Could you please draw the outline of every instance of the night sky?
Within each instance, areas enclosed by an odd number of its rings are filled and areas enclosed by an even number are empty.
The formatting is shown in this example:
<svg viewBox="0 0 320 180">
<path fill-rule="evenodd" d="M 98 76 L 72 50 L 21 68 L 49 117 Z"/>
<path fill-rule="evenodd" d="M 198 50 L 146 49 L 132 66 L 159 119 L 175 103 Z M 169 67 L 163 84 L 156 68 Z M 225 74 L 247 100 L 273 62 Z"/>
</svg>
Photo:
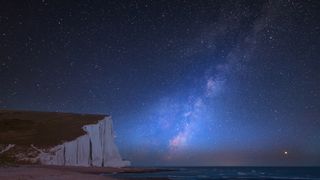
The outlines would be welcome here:
<svg viewBox="0 0 320 180">
<path fill-rule="evenodd" d="M 133 165 L 151 166 L 180 165 L 320 165 L 320 1 L 260 1 L 208 1 L 195 0 L 167 1 L 160 0 L 138 1 L 59 1 L 37 0 L 13 1 L 9 0 L 0 2 L 0 108 L 45 111 L 110 114 L 113 118 L 117 144 L 123 157 L 132 161 Z"/>
</svg>

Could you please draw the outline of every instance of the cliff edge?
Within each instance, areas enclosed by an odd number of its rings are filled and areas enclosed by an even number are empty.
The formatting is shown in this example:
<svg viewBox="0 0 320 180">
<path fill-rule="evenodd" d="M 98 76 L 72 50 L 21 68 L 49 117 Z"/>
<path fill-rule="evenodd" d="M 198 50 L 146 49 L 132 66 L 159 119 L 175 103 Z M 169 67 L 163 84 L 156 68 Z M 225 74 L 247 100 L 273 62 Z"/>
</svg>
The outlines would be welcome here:
<svg viewBox="0 0 320 180">
<path fill-rule="evenodd" d="M 37 163 L 51 165 L 76 166 L 118 167 L 129 166 L 130 161 L 123 161 L 117 148 L 114 142 L 114 136 L 112 126 L 112 120 L 110 116 L 106 115 L 75 114 L 71 113 L 49 112 L 14 111 L 0 110 L 0 164 L 35 164 Z"/>
</svg>

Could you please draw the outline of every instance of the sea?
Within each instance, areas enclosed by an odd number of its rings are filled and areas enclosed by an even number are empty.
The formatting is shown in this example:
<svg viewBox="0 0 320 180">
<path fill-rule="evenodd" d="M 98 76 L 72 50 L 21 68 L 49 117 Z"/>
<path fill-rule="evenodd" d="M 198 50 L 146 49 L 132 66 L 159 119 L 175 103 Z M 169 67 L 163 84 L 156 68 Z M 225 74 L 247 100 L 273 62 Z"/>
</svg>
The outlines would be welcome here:
<svg viewBox="0 0 320 180">
<path fill-rule="evenodd" d="M 198 180 L 233 179 L 269 179 L 290 180 L 294 179 L 295 180 L 313 180 L 315 179 L 320 180 L 320 167 L 174 167 L 170 168 L 164 167 L 166 168 L 156 168 L 161 170 L 157 172 L 143 173 L 129 173 L 107 174 L 104 175 L 120 179 L 152 179 L 156 180 L 158 179 L 181 180 Z"/>
</svg>

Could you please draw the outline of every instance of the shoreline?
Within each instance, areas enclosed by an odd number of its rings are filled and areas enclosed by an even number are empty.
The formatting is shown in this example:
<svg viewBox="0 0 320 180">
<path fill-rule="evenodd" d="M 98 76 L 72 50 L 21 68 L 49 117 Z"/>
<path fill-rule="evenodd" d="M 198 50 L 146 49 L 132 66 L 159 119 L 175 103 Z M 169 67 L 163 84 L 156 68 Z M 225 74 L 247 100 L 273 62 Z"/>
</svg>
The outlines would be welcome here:
<svg viewBox="0 0 320 180">
<path fill-rule="evenodd" d="M 93 180 L 119 180 L 121 179 L 112 177 L 112 174 L 119 173 L 151 173 L 153 172 L 168 171 L 164 169 L 148 168 L 139 168 L 131 167 L 120 168 L 98 167 L 87 167 L 65 166 L 38 165 L 18 165 L 16 166 L 8 166 L 0 167 L 0 179 L 13 180 L 44 180 L 42 179 L 51 180 L 71 180 L 73 179 L 84 180 L 88 179 Z M 110 176 L 105 176 L 102 174 L 110 174 Z"/>
</svg>

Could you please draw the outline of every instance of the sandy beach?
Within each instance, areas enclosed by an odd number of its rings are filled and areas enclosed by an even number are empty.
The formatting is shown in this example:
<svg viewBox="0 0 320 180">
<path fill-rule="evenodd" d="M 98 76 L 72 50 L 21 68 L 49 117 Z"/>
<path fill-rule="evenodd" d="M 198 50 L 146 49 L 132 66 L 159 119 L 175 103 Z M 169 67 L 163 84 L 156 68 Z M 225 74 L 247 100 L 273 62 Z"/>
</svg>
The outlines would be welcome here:
<svg viewBox="0 0 320 180">
<path fill-rule="evenodd" d="M 65 170 L 61 168 L 55 168 L 36 166 L 22 166 L 20 167 L 4 167 L 0 168 L 0 179 L 13 180 L 71 180 L 75 179 L 84 180 L 88 179 L 93 180 L 112 180 L 112 178 L 106 177 L 96 174 L 90 174 L 73 171 L 69 170 Z"/>
<path fill-rule="evenodd" d="M 113 178 L 100 175 L 106 173 L 119 173 L 124 172 L 131 173 L 138 172 L 136 173 L 153 172 L 160 171 L 156 169 L 130 168 L 107 168 L 85 167 L 65 167 L 53 166 L 31 165 L 33 166 L 27 165 L 20 166 L 0 167 L 0 179 L 11 180 L 75 180 L 73 179 L 81 180 L 88 180 L 86 179 L 95 180 L 116 180 Z"/>
</svg>

